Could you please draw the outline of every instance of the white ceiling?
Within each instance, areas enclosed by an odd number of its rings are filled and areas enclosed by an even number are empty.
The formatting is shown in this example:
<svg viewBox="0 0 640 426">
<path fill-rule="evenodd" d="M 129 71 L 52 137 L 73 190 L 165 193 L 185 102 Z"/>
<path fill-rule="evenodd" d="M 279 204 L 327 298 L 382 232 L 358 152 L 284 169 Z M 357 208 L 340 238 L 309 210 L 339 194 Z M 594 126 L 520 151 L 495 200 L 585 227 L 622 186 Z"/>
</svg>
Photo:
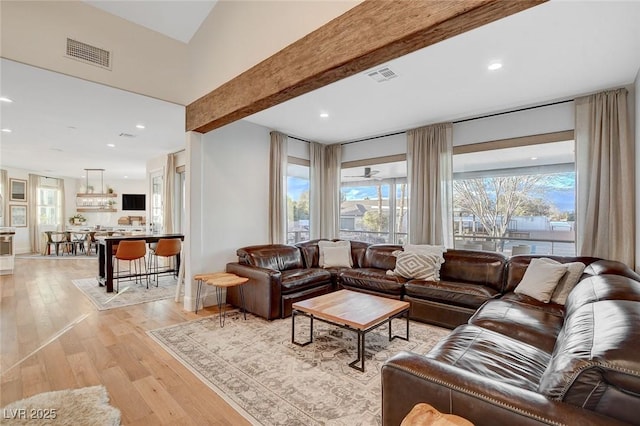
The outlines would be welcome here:
<svg viewBox="0 0 640 426">
<path fill-rule="evenodd" d="M 443 121 L 469 117 L 566 98 L 632 83 L 640 67 L 640 1 L 606 2 L 552 1 L 382 65 L 389 65 L 399 77 L 383 83 L 376 83 L 362 73 L 251 116 L 247 120 L 295 136 L 326 143 L 349 141 Z M 2 59 L 0 95 L 15 99 L 13 104 L 0 103 L 1 127 L 11 127 L 12 133 L 0 133 L 0 162 L 2 166 L 34 170 L 61 176 L 80 177 L 84 168 L 106 168 L 105 177 L 144 179 L 147 160 L 184 147 L 184 107 L 16 63 Z M 135 22 L 138 17 L 125 14 L 136 3 L 144 3 L 152 23 L 172 23 L 162 17 L 163 4 L 180 2 L 115 2 L 108 7 L 118 6 L 117 14 Z M 174 12 L 175 21 L 191 22 L 191 32 L 182 33 L 181 38 L 196 31 L 202 21 L 183 18 L 181 13 Z M 493 60 L 503 60 L 504 68 L 491 74 L 485 67 Z M 154 28 L 172 37 L 179 37 L 167 29 Z M 119 137 L 119 133 L 132 133 L 136 138 Z M 134 128 L 140 121 L 146 125 L 144 131 Z M 319 112 L 329 112 L 330 118 L 320 119 Z M 106 143 L 115 143 L 117 148 L 107 148 Z"/>
<path fill-rule="evenodd" d="M 184 43 L 188 43 L 216 4 L 217 0 L 203 0 L 191 1 L 187 0 L 175 1 L 159 1 L 147 0 L 143 1 L 93 0 L 82 0 L 86 3 L 127 20 L 163 34 Z"/>
<path fill-rule="evenodd" d="M 602 2 L 580 1 L 551 1 L 384 64 L 389 66 L 399 77 L 378 84 L 364 72 L 253 115 L 246 120 L 306 139 L 326 143 L 344 142 L 408 129 L 432 123 L 476 116 L 491 112 L 538 104 L 632 83 L 640 67 L 640 1 Z M 492 73 L 486 67 L 496 60 L 502 61 L 503 68 Z M 319 118 L 321 112 L 329 113 L 329 118 Z"/>
</svg>

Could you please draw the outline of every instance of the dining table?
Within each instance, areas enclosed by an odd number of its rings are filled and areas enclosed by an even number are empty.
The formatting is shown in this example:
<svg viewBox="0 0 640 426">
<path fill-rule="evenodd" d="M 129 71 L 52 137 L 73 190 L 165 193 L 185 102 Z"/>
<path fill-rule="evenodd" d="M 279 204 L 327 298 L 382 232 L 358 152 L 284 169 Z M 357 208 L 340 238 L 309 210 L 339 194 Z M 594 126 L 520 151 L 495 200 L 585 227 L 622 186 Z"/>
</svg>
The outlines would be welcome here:
<svg viewBox="0 0 640 426">
<path fill-rule="evenodd" d="M 144 234 L 126 235 L 101 236 L 96 238 L 98 242 L 98 274 L 97 279 L 99 286 L 105 286 L 108 293 L 113 292 L 114 269 L 113 254 L 113 247 L 122 241 L 131 240 L 144 240 L 147 244 L 152 243 L 157 243 L 160 239 L 177 238 L 184 242 L 184 235 L 174 233 L 170 234 L 150 233 L 142 233 Z M 176 273 L 180 267 L 180 253 L 176 257 Z"/>
</svg>

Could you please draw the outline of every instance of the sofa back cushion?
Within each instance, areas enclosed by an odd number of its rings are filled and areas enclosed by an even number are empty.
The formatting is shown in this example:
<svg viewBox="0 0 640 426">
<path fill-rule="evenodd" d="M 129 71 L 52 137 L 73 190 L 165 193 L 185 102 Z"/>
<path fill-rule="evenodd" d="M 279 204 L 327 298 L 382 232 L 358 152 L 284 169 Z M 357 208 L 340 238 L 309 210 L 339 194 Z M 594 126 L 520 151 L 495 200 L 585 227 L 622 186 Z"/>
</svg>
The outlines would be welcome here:
<svg viewBox="0 0 640 426">
<path fill-rule="evenodd" d="M 321 239 L 316 239 L 297 243 L 296 246 L 300 249 L 303 259 L 305 267 L 309 268 L 312 267 L 319 267 L 319 251 L 318 242 L 323 240 Z M 366 249 L 370 244 L 365 242 L 355 241 L 350 241 L 351 249 L 351 256 L 354 269 L 362 266 Z M 332 241 L 341 241 L 336 239 Z"/>
<path fill-rule="evenodd" d="M 504 270 L 507 258 L 502 253 L 492 252 L 449 249 L 444 255 L 445 262 L 441 265 L 440 274 L 440 279 L 444 281 L 456 281 L 488 286 L 500 292 L 503 284 Z"/>
<path fill-rule="evenodd" d="M 502 293 L 512 292 L 521 281 L 532 259 L 544 257 L 562 263 L 567 263 L 580 262 L 587 265 L 582 276 L 589 275 L 588 270 L 588 265 L 601 259 L 598 258 L 590 257 L 547 256 L 549 255 L 520 255 L 509 258 L 506 265 L 505 280 L 505 286 Z"/>
<path fill-rule="evenodd" d="M 396 258 L 392 253 L 397 250 L 402 250 L 402 246 L 398 245 L 380 244 L 375 244 L 369 246 L 366 250 L 363 261 L 362 267 L 369 268 L 373 268 L 385 270 L 395 270 Z"/>
<path fill-rule="evenodd" d="M 616 275 L 599 275 L 586 278 L 576 285 L 569 295 L 565 307 L 565 316 L 571 316 L 575 310 L 587 304 L 603 300 L 632 300 L 640 302 L 640 282 L 631 279 L 624 276 Z"/>
<path fill-rule="evenodd" d="M 538 391 L 550 399 L 559 400 L 613 417 L 623 421 L 632 423 L 637 421 L 635 410 L 630 408 L 640 406 L 640 326 L 640 302 L 624 300 L 604 300 L 583 305 L 567 317 L 557 340 L 551 360 L 541 378 Z"/>
<path fill-rule="evenodd" d="M 272 269 L 280 271 L 302 268 L 304 267 L 300 250 L 295 246 L 279 244 L 272 244 L 268 245 L 261 245 L 245 247 L 237 250 L 237 253 L 240 263 L 254 266 Z"/>
</svg>

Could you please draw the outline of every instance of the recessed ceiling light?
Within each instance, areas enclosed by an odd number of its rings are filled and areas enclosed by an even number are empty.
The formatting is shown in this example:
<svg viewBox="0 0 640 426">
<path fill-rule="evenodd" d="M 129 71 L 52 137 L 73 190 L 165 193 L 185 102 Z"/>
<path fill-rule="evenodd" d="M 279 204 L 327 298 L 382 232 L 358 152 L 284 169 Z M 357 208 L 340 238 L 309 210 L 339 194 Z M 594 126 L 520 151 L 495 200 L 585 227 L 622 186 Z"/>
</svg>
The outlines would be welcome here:
<svg viewBox="0 0 640 426">
<path fill-rule="evenodd" d="M 116 146 L 116 145 L 112 143 L 108 143 L 110 144 L 107 144 L 107 146 L 112 148 Z"/>
<path fill-rule="evenodd" d="M 126 179 L 129 177 L 125 175 L 125 176 L 122 177 Z"/>
<path fill-rule="evenodd" d="M 329 114 L 327 113 L 320 113 L 320 117 L 323 118 L 328 118 L 329 116 Z"/>
<path fill-rule="evenodd" d="M 137 124 L 136 127 L 136 128 L 141 129 L 145 129 L 145 125 L 141 124 Z"/>
<path fill-rule="evenodd" d="M 498 62 L 493 62 L 495 63 L 491 63 L 488 67 L 488 70 L 493 71 L 500 69 L 503 66 L 502 63 Z"/>
<path fill-rule="evenodd" d="M 7 133 L 11 133 L 12 131 L 13 130 L 6 128 L 1 129 L 2 132 Z"/>
<path fill-rule="evenodd" d="M 0 101 L 3 102 L 12 103 L 13 101 L 12 99 L 5 97 L 0 97 Z"/>
<path fill-rule="evenodd" d="M 537 157 L 532 157 L 529 159 L 533 160 L 537 160 L 539 158 Z"/>
</svg>

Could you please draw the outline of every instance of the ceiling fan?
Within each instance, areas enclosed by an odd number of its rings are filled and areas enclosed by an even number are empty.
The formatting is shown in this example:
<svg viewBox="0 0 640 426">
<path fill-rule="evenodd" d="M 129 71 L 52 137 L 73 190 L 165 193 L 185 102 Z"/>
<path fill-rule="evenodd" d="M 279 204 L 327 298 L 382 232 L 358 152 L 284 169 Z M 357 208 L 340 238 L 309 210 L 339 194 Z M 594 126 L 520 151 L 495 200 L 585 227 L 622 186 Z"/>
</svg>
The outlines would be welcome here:
<svg viewBox="0 0 640 426">
<path fill-rule="evenodd" d="M 372 170 L 371 167 L 365 167 L 364 170 L 364 174 L 360 175 L 356 175 L 348 176 L 346 177 L 356 178 L 354 177 L 366 178 L 370 178 L 375 175 L 379 173 L 379 171 L 377 170 Z"/>
</svg>

